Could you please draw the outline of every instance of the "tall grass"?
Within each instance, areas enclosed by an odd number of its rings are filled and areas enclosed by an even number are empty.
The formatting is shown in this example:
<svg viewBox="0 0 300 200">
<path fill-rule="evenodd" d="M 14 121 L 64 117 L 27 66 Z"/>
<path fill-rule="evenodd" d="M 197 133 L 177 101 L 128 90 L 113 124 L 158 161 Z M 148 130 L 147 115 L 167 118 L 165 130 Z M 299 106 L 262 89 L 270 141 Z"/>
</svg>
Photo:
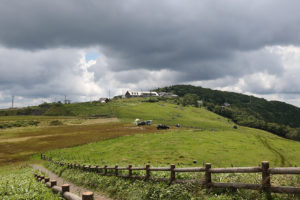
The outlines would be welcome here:
<svg viewBox="0 0 300 200">
<path fill-rule="evenodd" d="M 73 182 L 105 193 L 111 197 L 122 200 L 141 200 L 139 199 L 148 200 L 158 199 L 165 200 L 186 200 L 190 199 L 197 200 L 231 200 L 229 199 L 238 200 L 263 200 L 270 199 L 277 200 L 275 199 L 288 200 L 295 200 L 299 199 L 299 196 L 282 194 L 272 194 L 268 196 L 259 191 L 243 190 L 238 190 L 234 192 L 228 189 L 215 189 L 207 193 L 206 189 L 201 188 L 197 184 L 174 184 L 170 185 L 167 183 L 152 181 L 148 181 L 132 180 L 115 177 L 102 176 L 92 172 L 86 172 L 75 169 L 68 169 L 64 167 L 59 167 L 48 162 L 47 167 L 56 173 Z M 218 179 L 224 182 L 230 182 L 243 181 L 247 182 L 252 181 L 255 179 L 259 179 L 258 175 L 250 175 L 248 174 L 239 179 L 237 175 L 219 175 L 213 178 L 215 182 Z M 295 182 L 295 180 L 287 178 L 287 182 Z M 298 185 L 300 185 L 300 181 L 298 176 Z M 284 179 L 280 179 L 278 181 L 280 182 Z"/>
<path fill-rule="evenodd" d="M 37 182 L 33 176 L 33 170 L 28 167 L 24 167 L 17 169 L 12 170 L 7 169 L 9 168 L 0 168 L 0 199 L 3 200 L 60 200 L 64 199 L 57 194 L 53 194 L 51 190 L 47 188 L 43 183 Z"/>
</svg>

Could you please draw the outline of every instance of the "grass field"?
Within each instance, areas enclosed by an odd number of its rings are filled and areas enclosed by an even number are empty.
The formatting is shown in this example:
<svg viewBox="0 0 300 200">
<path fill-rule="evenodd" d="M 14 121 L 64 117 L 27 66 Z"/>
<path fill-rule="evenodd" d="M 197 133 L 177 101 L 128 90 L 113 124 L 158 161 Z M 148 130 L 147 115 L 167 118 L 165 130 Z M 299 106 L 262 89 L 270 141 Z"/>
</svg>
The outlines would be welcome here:
<svg viewBox="0 0 300 200">
<path fill-rule="evenodd" d="M 246 166 L 255 166 L 260 165 L 261 161 L 268 160 L 271 166 L 300 166 L 300 153 L 299 142 L 289 141 L 259 130 L 256 130 L 254 134 L 252 129 L 245 128 L 241 128 L 243 133 L 236 131 L 201 131 L 196 129 L 192 130 L 172 130 L 167 132 L 129 136 L 121 137 L 71 148 L 59 149 L 48 152 L 54 159 L 66 161 L 74 161 L 88 164 L 113 165 L 118 164 L 121 166 L 127 166 L 128 164 L 141 165 L 150 164 L 156 166 L 160 166 L 174 164 L 181 166 L 202 166 L 203 163 L 210 162 L 215 167 Z M 192 164 L 195 159 L 198 164 Z"/>
<path fill-rule="evenodd" d="M 270 161 L 271 167 L 278 166 L 300 166 L 300 143 L 295 141 L 285 139 L 264 131 L 235 125 L 232 121 L 208 111 L 204 108 L 184 107 L 165 101 L 149 103 L 146 99 L 126 99 L 124 100 L 114 100 L 106 104 L 101 104 L 82 103 L 65 105 L 64 112 L 71 113 L 76 113 L 76 116 L 0 116 L 0 122 L 8 122 L 32 120 L 37 120 L 41 122 L 36 126 L 32 126 L 9 128 L 0 130 L 0 165 L 28 160 L 31 156 L 35 155 L 31 161 L 39 161 L 39 152 L 43 152 L 57 160 L 69 161 L 85 164 L 112 165 L 126 166 L 130 164 L 141 167 L 148 163 L 152 166 L 166 166 L 176 163 L 176 167 L 191 166 L 201 166 L 207 162 L 211 162 L 213 167 L 248 166 L 257 166 L 264 160 Z M 99 176 L 49 165 L 49 168 L 60 173 L 67 178 L 71 180 L 95 189 L 103 190 L 112 196 L 121 199 L 237 199 L 264 199 L 263 195 L 256 192 L 246 192 L 240 191 L 236 193 L 215 191 L 209 195 L 191 185 L 186 185 L 181 187 L 151 182 L 146 183 L 138 181 L 134 182 L 121 180 L 113 177 L 100 178 Z M 218 180 L 237 181 L 256 181 L 261 179 L 257 176 L 246 176 L 241 179 L 235 176 L 225 175 L 223 176 L 213 177 Z M 275 178 L 276 183 L 299 186 L 300 182 L 299 176 Z M 137 118 L 147 120 L 153 120 L 154 125 L 141 127 L 134 126 L 132 122 Z M 171 126 L 171 130 L 156 130 L 155 125 L 162 123 Z M 273 199 L 298 199 L 282 195 Z M 48 114 L 60 113 L 59 108 L 55 110 L 50 110 Z M 59 121 L 61 125 L 51 126 L 53 121 Z M 97 118 L 100 116 L 109 116 L 110 118 Z M 181 128 L 176 128 L 175 124 L 180 124 Z"/>
<path fill-rule="evenodd" d="M 48 200 L 64 200 L 59 194 L 53 194 L 51 190 L 47 188 L 44 184 L 36 181 L 33 175 L 33 170 L 29 167 L 25 167 L 9 169 L 2 167 L 0 169 L 0 200 L 22 200 L 28 199 Z"/>
<path fill-rule="evenodd" d="M 128 99 L 112 102 L 110 106 L 112 107 L 115 116 L 123 120 L 127 121 L 131 121 L 137 118 L 147 120 L 154 120 L 154 123 L 164 123 L 170 125 L 180 124 L 182 126 L 187 127 L 207 129 L 232 130 L 233 124 L 230 120 L 208 111 L 204 108 L 197 108 L 189 106 L 188 107 L 184 107 L 174 104 L 166 102 L 159 102 L 153 103 L 143 102 L 139 99 L 133 99 Z"/>
<path fill-rule="evenodd" d="M 78 145 L 121 136 L 139 133 L 148 133 L 153 131 L 155 127 L 144 127 L 140 128 L 132 127 L 132 125 L 119 122 L 116 118 L 102 119 L 101 118 L 95 119 L 88 119 L 72 117 L 42 117 L 40 118 L 36 116 L 18 116 L 14 117 L 7 117 L 6 121 L 31 119 L 40 120 L 41 122 L 38 126 L 14 128 L 0 130 L 0 165 L 21 161 L 27 161 L 33 154 L 47 150 Z M 59 126 L 50 126 L 49 122 L 53 120 L 59 120 L 63 122 L 63 125 Z M 5 117 L 0 117 L 3 122 Z"/>
<path fill-rule="evenodd" d="M 174 128 L 169 131 L 153 131 L 153 134 L 136 135 L 128 137 L 122 137 L 67 149 L 58 149 L 50 152 L 54 158 L 75 161 L 89 162 L 101 164 L 116 164 L 123 165 L 132 164 L 136 165 L 148 163 L 155 165 L 167 165 L 171 163 L 187 166 L 193 165 L 193 160 L 197 160 L 197 165 L 201 165 L 206 162 L 210 162 L 215 166 L 221 167 L 226 166 L 258 166 L 262 160 L 269 160 L 272 166 L 300 166 L 300 143 L 295 141 L 288 140 L 264 131 L 256 129 L 244 127 L 233 128 L 234 123 L 203 108 L 187 107 L 181 107 L 177 105 L 165 102 L 147 103 L 134 99 L 128 100 L 119 100 L 111 103 L 114 113 L 118 117 L 124 122 L 130 122 L 137 118 L 144 119 L 152 119 L 156 123 L 165 123 L 169 125 L 174 125 L 178 123 L 185 128 Z"/>
</svg>

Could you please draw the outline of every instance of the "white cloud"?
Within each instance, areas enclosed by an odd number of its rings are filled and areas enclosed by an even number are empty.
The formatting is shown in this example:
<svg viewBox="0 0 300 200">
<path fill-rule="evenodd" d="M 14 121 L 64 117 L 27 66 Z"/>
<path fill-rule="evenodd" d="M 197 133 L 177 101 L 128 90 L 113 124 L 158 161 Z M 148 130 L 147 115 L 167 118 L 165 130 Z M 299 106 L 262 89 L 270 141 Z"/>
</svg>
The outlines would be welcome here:
<svg viewBox="0 0 300 200">
<path fill-rule="evenodd" d="M 82 48 L 59 48 L 35 51 L 28 51 L 17 49 L 8 49 L 0 46 L 0 83 L 0 107 L 9 107 L 12 93 L 17 97 L 16 102 L 16 106 L 25 106 L 35 104 L 39 104 L 45 101 L 50 102 L 56 100 L 63 100 L 65 94 L 73 101 L 84 101 L 95 100 L 109 95 L 109 90 L 111 96 L 122 94 L 128 89 L 137 90 L 144 90 L 181 83 L 198 85 L 216 89 L 251 94 L 271 100 L 278 100 L 285 101 L 300 106 L 300 80 L 297 76 L 300 72 L 300 47 L 292 46 L 269 46 L 257 51 L 249 52 L 237 52 L 235 58 L 226 64 L 227 67 L 232 62 L 236 66 L 240 66 L 234 70 L 243 70 L 249 72 L 241 76 L 228 75 L 216 79 L 206 80 L 188 81 L 188 75 L 197 77 L 197 72 L 181 69 L 133 69 L 120 67 L 118 71 L 111 67 L 112 65 L 116 66 L 125 64 L 117 58 L 107 56 L 104 49 L 100 47 Z M 96 52 L 100 56 L 95 60 L 86 61 L 86 52 Z M 244 69 L 250 66 L 251 69 Z"/>
<path fill-rule="evenodd" d="M 294 46 L 269 46 L 264 48 L 264 51 L 268 51 L 270 53 L 269 56 L 273 56 L 280 60 L 283 69 L 281 73 L 271 73 L 262 67 L 260 71 L 252 73 L 239 77 L 231 77 L 227 76 L 219 79 L 206 81 L 199 81 L 191 82 L 192 84 L 204 86 L 226 91 L 236 92 L 249 94 L 265 98 L 269 100 L 275 100 L 284 101 L 296 105 L 300 107 L 300 80 L 298 75 L 300 74 L 300 47 Z M 258 60 L 254 57 L 257 67 L 263 62 L 257 62 Z"/>
</svg>

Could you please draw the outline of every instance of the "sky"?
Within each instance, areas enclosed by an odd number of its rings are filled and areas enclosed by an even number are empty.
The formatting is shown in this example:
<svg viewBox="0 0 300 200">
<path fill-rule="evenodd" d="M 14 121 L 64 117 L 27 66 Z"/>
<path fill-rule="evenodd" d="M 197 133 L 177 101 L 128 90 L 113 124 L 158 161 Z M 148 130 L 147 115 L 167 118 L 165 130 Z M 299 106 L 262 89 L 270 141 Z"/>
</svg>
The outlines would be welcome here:
<svg viewBox="0 0 300 200">
<path fill-rule="evenodd" d="M 145 90 L 177 84 L 187 84 L 253 95 L 271 100 L 283 101 L 300 107 L 300 26 L 300 1 L 294 0 L 287 1 L 269 0 L 200 0 L 163 0 L 125 0 L 121 1 L 113 0 L 53 0 L 49 1 L 33 0 L 0 0 L 0 108 L 11 107 L 11 98 L 15 95 L 15 106 L 21 107 L 62 100 L 65 95 L 74 102 L 95 100 L 104 97 L 124 94 L 126 90 Z"/>
</svg>

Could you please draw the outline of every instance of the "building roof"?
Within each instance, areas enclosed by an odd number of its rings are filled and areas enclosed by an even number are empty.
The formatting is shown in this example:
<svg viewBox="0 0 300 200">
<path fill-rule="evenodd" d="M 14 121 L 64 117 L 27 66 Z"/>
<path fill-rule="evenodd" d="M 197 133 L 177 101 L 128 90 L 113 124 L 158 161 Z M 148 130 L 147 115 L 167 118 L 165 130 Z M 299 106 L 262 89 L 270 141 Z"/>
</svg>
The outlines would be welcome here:
<svg viewBox="0 0 300 200">
<path fill-rule="evenodd" d="M 126 93 L 130 94 L 128 95 L 137 96 L 149 95 L 154 96 L 159 96 L 157 92 L 151 91 L 127 91 Z"/>
</svg>

